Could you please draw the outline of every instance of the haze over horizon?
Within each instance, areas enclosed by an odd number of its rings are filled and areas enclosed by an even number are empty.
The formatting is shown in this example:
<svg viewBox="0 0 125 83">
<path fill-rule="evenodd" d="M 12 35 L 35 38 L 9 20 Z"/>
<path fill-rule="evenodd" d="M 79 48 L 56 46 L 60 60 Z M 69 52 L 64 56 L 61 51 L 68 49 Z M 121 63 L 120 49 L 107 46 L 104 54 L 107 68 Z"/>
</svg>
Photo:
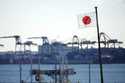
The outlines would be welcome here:
<svg viewBox="0 0 125 83">
<path fill-rule="evenodd" d="M 56 40 L 66 42 L 64 41 L 69 41 L 72 39 L 73 35 L 78 35 L 80 39 L 85 38 L 89 40 L 97 40 L 96 28 L 95 27 L 91 27 L 87 29 L 82 29 L 78 27 L 78 24 L 77 15 L 87 13 L 93 11 L 94 11 L 94 6 L 97 4 L 98 7 L 99 19 L 100 32 L 104 32 L 109 35 L 110 38 L 119 40 L 125 42 L 125 36 L 124 38 L 125 33 L 124 29 L 125 25 L 125 1 L 123 0 L 0 0 L 0 36 L 19 35 L 21 36 L 23 42 L 27 40 L 26 38 L 28 37 L 37 36 L 47 36 L 51 41 Z M 0 50 L 14 50 L 15 39 L 0 39 L 0 44 L 5 44 L 5 47 L 0 47 Z M 40 44 L 42 42 L 39 40 L 34 40 L 32 41 L 36 42 Z"/>
</svg>

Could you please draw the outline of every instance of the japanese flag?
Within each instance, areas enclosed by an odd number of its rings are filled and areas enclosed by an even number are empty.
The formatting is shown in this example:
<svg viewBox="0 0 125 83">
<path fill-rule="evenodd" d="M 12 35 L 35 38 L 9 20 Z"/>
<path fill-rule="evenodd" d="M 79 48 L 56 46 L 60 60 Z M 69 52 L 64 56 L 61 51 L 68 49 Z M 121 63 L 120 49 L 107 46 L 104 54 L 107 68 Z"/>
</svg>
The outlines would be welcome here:
<svg viewBox="0 0 125 83">
<path fill-rule="evenodd" d="M 94 12 L 88 12 L 90 13 L 82 14 L 78 15 L 78 23 L 80 28 L 89 27 L 96 27 L 96 13 Z"/>
</svg>

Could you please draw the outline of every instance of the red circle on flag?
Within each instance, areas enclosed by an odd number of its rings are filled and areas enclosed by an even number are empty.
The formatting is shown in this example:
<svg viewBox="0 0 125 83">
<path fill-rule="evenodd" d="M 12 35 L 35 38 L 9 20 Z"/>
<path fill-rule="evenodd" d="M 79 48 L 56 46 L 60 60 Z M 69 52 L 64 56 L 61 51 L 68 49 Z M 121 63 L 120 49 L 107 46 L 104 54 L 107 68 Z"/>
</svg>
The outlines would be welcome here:
<svg viewBox="0 0 125 83">
<path fill-rule="evenodd" d="M 82 18 L 82 22 L 86 25 L 90 24 L 91 23 L 91 19 L 90 16 L 85 16 Z"/>
</svg>

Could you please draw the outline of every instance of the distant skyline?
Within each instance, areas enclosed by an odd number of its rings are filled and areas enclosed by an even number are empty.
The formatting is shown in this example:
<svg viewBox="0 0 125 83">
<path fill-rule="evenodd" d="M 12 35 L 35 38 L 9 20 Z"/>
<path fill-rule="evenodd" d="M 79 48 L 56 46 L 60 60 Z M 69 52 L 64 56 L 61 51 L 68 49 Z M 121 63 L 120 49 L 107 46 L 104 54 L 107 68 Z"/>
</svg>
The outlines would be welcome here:
<svg viewBox="0 0 125 83">
<path fill-rule="evenodd" d="M 96 29 L 97 28 L 93 27 L 86 29 L 79 29 L 78 24 L 77 15 L 87 13 L 93 11 L 94 11 L 94 6 L 97 5 L 98 7 L 99 18 L 100 32 L 104 32 L 110 36 L 108 37 L 114 38 L 112 39 L 117 39 L 124 42 L 125 44 L 125 36 L 124 38 L 125 32 L 124 30 L 125 26 L 125 1 L 123 0 L 0 0 L 0 36 L 16 35 L 20 35 L 22 39 L 23 42 L 27 40 L 24 38 L 35 36 L 47 36 L 50 40 L 51 41 L 57 39 L 55 40 L 62 41 L 71 41 L 73 35 L 78 35 L 80 39 L 85 38 L 89 40 L 97 40 L 96 33 Z M 5 44 L 5 47 L 0 47 L 0 50 L 14 50 L 14 39 L 0 39 L 0 44 Z M 40 44 L 42 42 L 39 40 L 32 40 Z"/>
</svg>

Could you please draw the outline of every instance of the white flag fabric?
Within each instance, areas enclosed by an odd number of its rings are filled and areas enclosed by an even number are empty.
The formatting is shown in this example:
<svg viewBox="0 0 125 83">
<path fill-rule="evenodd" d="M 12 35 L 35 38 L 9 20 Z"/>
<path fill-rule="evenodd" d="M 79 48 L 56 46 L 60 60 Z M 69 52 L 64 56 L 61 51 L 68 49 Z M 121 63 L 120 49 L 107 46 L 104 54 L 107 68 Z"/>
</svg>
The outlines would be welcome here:
<svg viewBox="0 0 125 83">
<path fill-rule="evenodd" d="M 94 12 L 91 12 L 87 13 L 78 15 L 78 23 L 80 28 L 91 27 L 96 27 L 96 13 Z"/>
</svg>

